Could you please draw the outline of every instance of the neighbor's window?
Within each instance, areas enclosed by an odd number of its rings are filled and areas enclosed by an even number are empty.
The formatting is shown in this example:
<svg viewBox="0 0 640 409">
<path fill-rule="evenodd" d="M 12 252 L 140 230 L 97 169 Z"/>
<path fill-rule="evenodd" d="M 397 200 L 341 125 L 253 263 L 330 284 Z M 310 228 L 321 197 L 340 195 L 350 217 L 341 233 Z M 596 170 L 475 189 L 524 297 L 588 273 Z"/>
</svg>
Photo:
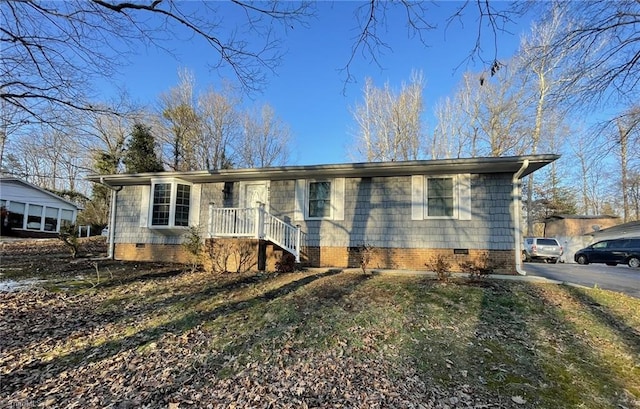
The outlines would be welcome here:
<svg viewBox="0 0 640 409">
<path fill-rule="evenodd" d="M 325 181 L 321 182 L 309 182 L 309 201 L 308 216 L 311 218 L 326 218 L 331 216 L 331 182 Z"/>
<path fill-rule="evenodd" d="M 47 231 L 56 231 L 57 229 L 58 217 L 59 210 L 60 209 L 56 208 L 47 207 L 45 213 L 45 223 L 44 230 Z"/>
<path fill-rule="evenodd" d="M 185 227 L 189 225 L 191 185 L 182 183 L 172 182 L 159 182 L 153 184 L 151 211 L 151 226 L 163 226 L 170 227 L 174 226 Z"/>
<path fill-rule="evenodd" d="M 28 208 L 27 229 L 37 230 L 41 230 L 42 218 L 43 206 L 37 205 L 29 205 Z"/>
<path fill-rule="evenodd" d="M 71 210 L 63 209 L 61 212 L 61 227 L 70 226 L 73 224 L 73 211 Z"/>
<path fill-rule="evenodd" d="M 426 198 L 427 204 L 426 209 L 427 217 L 455 217 L 455 210 L 454 181 L 453 177 L 430 177 L 426 179 L 427 183 L 426 190 Z"/>
<path fill-rule="evenodd" d="M 24 228 L 25 203 L 15 202 L 11 201 L 8 208 L 9 214 L 9 223 L 10 227 L 20 229 Z"/>
</svg>

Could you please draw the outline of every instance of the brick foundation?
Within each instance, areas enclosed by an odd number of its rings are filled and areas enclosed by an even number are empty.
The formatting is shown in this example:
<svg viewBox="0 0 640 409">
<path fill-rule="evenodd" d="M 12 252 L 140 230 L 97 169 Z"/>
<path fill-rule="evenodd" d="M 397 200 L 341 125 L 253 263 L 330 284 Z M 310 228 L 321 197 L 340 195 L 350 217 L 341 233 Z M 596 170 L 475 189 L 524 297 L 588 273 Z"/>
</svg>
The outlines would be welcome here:
<svg viewBox="0 0 640 409">
<path fill-rule="evenodd" d="M 203 258 L 205 268 L 212 269 L 215 263 L 215 268 L 223 268 L 229 271 L 236 271 L 240 270 L 249 271 L 258 269 L 258 253 L 260 241 L 255 239 L 245 239 L 231 238 L 229 239 L 207 239 Z M 152 261 L 186 263 L 190 262 L 192 255 L 181 245 L 145 244 L 117 243 L 115 247 L 115 258 L 119 260 L 140 261 Z M 271 243 L 265 243 L 266 271 L 274 271 L 277 262 L 281 260 L 285 251 Z"/>
<path fill-rule="evenodd" d="M 515 274 L 515 268 L 514 251 L 459 249 L 414 249 L 392 248 L 373 248 L 368 251 L 369 256 L 368 269 L 429 270 L 435 258 L 442 256 L 450 264 L 452 272 L 463 272 L 463 263 L 480 263 L 489 264 L 495 268 L 495 272 L 505 274 Z M 314 267 L 337 267 L 360 268 L 363 251 L 360 247 L 345 248 L 341 247 L 311 247 L 304 250 L 306 257 L 307 265 Z"/>
<path fill-rule="evenodd" d="M 434 259 L 441 256 L 450 263 L 452 272 L 463 272 L 462 264 L 470 262 L 492 264 L 496 273 L 507 274 L 515 274 L 514 251 L 459 249 L 413 249 L 391 248 L 372 248 L 369 253 L 368 269 L 430 270 Z M 225 265 L 228 271 L 245 270 L 257 270 L 259 241 L 254 239 L 211 239 L 206 242 L 210 245 L 216 242 L 221 244 L 217 251 L 218 257 L 217 266 Z M 362 258 L 362 249 L 358 247 L 305 247 L 302 252 L 301 261 L 302 265 L 314 267 L 360 268 Z M 190 254 L 180 245 L 134 244 L 116 244 L 115 259 L 127 260 L 177 262 L 185 263 L 190 260 Z M 276 263 L 282 259 L 285 251 L 271 243 L 265 243 L 266 271 L 274 271 Z M 205 257 L 208 261 L 207 268 L 212 266 L 211 257 Z M 226 257 L 226 262 L 219 257 Z"/>
<path fill-rule="evenodd" d="M 190 254 L 180 245 L 146 244 L 148 243 L 116 243 L 115 248 L 115 258 L 119 260 L 144 261 L 174 262 L 181 263 L 188 263 Z"/>
</svg>

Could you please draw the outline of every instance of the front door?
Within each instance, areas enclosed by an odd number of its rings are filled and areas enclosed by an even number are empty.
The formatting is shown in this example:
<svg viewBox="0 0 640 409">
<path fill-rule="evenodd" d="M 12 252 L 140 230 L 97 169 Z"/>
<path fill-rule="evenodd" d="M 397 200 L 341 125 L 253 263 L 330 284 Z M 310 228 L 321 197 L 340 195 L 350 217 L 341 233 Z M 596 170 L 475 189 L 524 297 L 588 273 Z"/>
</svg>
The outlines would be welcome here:
<svg viewBox="0 0 640 409">
<path fill-rule="evenodd" d="M 268 187 L 267 182 L 251 182 L 243 185 L 243 196 L 241 206 L 248 208 L 256 207 L 257 206 L 256 202 L 265 203 L 263 204 L 268 205 Z"/>
</svg>

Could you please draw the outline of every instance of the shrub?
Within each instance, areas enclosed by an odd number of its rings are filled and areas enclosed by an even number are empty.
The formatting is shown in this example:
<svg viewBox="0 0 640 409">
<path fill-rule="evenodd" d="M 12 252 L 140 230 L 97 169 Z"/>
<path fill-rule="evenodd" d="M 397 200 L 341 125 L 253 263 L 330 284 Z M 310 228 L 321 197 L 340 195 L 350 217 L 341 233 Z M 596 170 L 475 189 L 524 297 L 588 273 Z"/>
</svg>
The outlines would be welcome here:
<svg viewBox="0 0 640 409">
<path fill-rule="evenodd" d="M 219 273 L 230 273 L 232 264 L 236 267 L 235 272 L 238 273 L 248 271 L 256 265 L 255 252 L 250 243 L 244 242 L 237 242 L 233 240 L 221 239 L 223 240 L 208 240 L 205 245 L 205 256 L 208 259 L 210 272 Z"/>
<path fill-rule="evenodd" d="M 78 227 L 74 224 L 68 224 L 66 225 L 62 225 L 58 237 L 70 251 L 72 258 L 76 259 L 79 249 L 80 245 L 78 235 Z"/>
<path fill-rule="evenodd" d="M 425 266 L 435 272 L 438 280 L 439 281 L 447 282 L 451 275 L 451 263 L 449 263 L 444 255 L 438 255 L 431 258 L 431 262 L 425 264 Z"/>
<path fill-rule="evenodd" d="M 296 267 L 296 262 L 295 257 L 292 253 L 284 252 L 280 260 L 275 263 L 276 272 L 281 273 L 290 273 L 295 271 Z"/>
<path fill-rule="evenodd" d="M 200 269 L 202 265 L 202 261 L 203 247 L 204 241 L 201 234 L 199 226 L 190 226 L 188 231 L 183 235 L 184 240 L 182 246 L 187 250 L 191 257 L 190 264 L 191 272 L 196 271 Z"/>
<path fill-rule="evenodd" d="M 371 245 L 363 244 L 358 248 L 359 261 L 363 274 L 367 274 L 367 268 L 371 260 L 373 251 L 373 247 Z"/>
<path fill-rule="evenodd" d="M 489 260 L 489 256 L 485 254 L 471 261 L 460 263 L 460 267 L 462 271 L 468 273 L 468 278 L 473 281 L 480 281 L 485 279 L 497 269 L 501 267 L 501 264 L 497 263 L 494 263 Z"/>
</svg>

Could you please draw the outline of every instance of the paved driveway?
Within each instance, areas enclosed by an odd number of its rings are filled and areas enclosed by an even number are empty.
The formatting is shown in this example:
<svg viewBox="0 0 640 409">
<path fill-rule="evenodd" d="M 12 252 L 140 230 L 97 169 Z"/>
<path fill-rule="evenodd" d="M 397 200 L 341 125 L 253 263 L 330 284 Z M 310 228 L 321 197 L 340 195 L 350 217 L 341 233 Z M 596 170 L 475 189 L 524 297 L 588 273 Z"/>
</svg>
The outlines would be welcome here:
<svg viewBox="0 0 640 409">
<path fill-rule="evenodd" d="M 621 292 L 640 299 L 640 269 L 632 269 L 627 266 L 620 266 L 612 267 L 601 264 L 596 264 L 584 265 L 564 263 L 553 264 L 537 263 L 524 263 L 523 267 L 528 276 L 538 276 L 561 281 L 583 285 L 589 287 L 593 287 L 597 285 L 600 288 Z"/>
</svg>

